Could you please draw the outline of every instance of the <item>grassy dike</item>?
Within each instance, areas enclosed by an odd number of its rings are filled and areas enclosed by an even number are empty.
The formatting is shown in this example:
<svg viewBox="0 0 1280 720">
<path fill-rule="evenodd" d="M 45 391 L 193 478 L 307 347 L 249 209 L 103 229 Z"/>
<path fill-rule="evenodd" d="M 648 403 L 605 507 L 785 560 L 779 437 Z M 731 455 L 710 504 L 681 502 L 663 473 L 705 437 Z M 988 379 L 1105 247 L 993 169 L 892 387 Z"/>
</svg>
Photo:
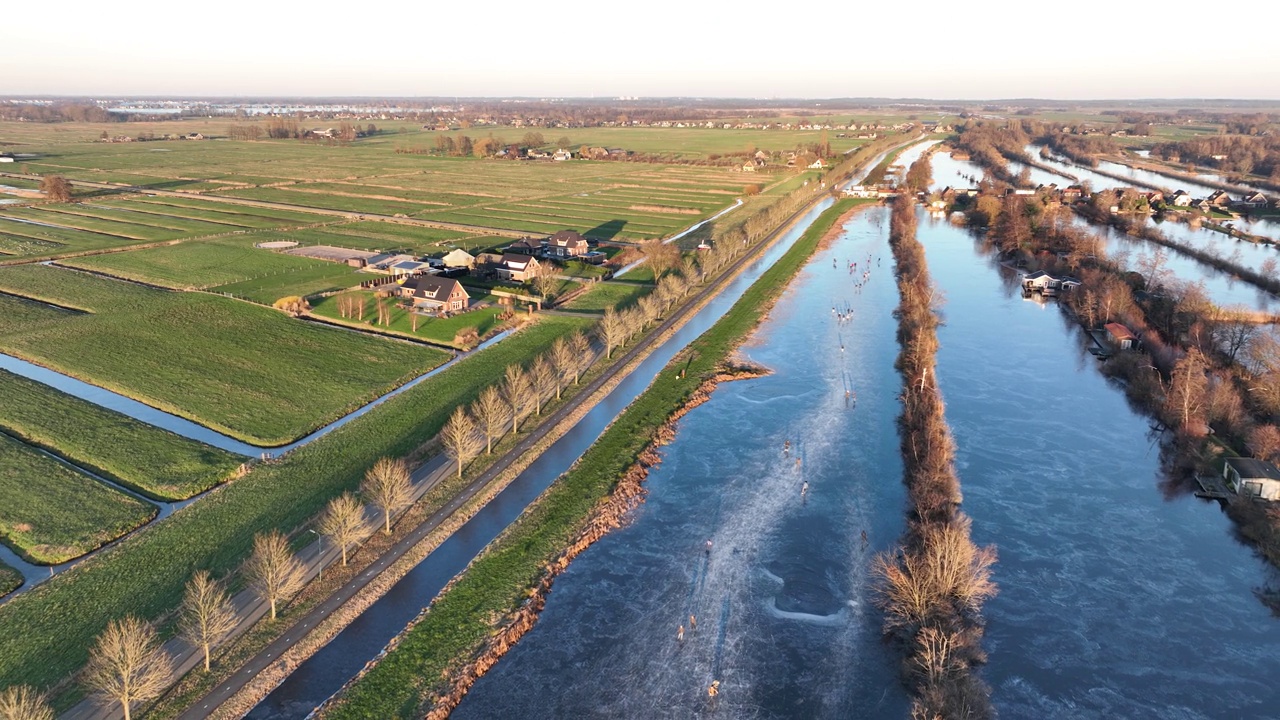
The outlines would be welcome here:
<svg viewBox="0 0 1280 720">
<path fill-rule="evenodd" d="M 584 326 L 585 320 L 544 316 L 535 324 L 409 390 L 324 437 L 213 491 L 199 502 L 130 537 L 101 554 L 0 606 L 0 687 L 24 683 L 49 690 L 80 670 L 94 639 L 110 620 L 131 614 L 150 619 L 163 618 L 178 606 L 185 583 L 195 569 L 208 569 L 220 577 L 234 570 L 248 556 L 254 533 L 272 529 L 293 530 L 319 512 L 330 498 L 357 486 L 365 470 L 380 456 L 405 456 L 436 435 L 454 407 L 468 403 L 509 364 L 523 361 L 547 349 L 554 340 Z"/>
<path fill-rule="evenodd" d="M 419 717 L 425 704 L 450 685 L 449 677 L 478 653 L 506 617 L 520 607 L 547 574 L 547 567 L 589 523 L 594 508 L 613 490 L 668 419 L 683 406 L 760 321 L 770 305 L 809 258 L 840 216 L 859 203 L 853 200 L 841 200 L 821 215 L 783 257 L 761 276 L 725 316 L 671 361 L 651 386 L 624 411 L 570 471 L 559 479 L 436 599 L 428 611 L 399 640 L 399 644 L 347 690 L 342 698 L 322 714 L 334 719 Z"/>
</svg>

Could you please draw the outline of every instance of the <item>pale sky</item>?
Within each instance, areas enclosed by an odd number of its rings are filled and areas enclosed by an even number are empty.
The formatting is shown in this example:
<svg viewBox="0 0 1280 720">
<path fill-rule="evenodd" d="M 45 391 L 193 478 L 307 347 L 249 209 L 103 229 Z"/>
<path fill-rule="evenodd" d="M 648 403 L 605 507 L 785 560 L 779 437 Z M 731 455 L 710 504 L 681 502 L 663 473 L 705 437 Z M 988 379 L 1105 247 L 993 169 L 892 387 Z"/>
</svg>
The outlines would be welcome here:
<svg viewBox="0 0 1280 720">
<path fill-rule="evenodd" d="M 961 99 L 1033 97 L 1059 99 L 1162 98 L 1280 98 L 1280 50 L 1273 34 L 1280 25 L 1280 2 L 1242 6 L 1138 2 L 1074 3 L 920 1 L 896 3 L 684 0 L 496 2 L 289 2 L 222 0 L 206 3 L 113 3 L 66 1 L 5 3 L 0 59 L 0 96 L 29 94 L 211 96 L 493 96 L 910 97 Z"/>
</svg>

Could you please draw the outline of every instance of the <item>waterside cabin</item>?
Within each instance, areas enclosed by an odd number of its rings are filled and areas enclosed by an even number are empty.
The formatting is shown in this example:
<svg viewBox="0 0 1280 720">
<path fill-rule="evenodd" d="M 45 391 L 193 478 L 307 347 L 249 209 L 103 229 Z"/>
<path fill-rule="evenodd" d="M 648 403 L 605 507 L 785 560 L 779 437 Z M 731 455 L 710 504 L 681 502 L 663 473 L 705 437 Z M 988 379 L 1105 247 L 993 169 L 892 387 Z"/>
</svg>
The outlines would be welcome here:
<svg viewBox="0 0 1280 720">
<path fill-rule="evenodd" d="M 1136 348 L 1139 339 L 1122 323 L 1113 322 L 1107 323 L 1104 327 L 1109 341 L 1114 348 L 1118 350 L 1128 350 Z"/>
<path fill-rule="evenodd" d="M 1224 465 L 1223 477 L 1230 489 L 1240 496 L 1258 498 L 1273 501 L 1280 500 L 1280 471 L 1270 462 L 1252 458 L 1227 458 Z"/>
<path fill-rule="evenodd" d="M 1045 296 L 1052 296 L 1061 291 L 1067 291 L 1082 284 L 1076 279 L 1069 276 L 1054 276 L 1042 271 L 1037 271 L 1024 275 L 1021 282 L 1024 294 L 1039 293 Z"/>
</svg>

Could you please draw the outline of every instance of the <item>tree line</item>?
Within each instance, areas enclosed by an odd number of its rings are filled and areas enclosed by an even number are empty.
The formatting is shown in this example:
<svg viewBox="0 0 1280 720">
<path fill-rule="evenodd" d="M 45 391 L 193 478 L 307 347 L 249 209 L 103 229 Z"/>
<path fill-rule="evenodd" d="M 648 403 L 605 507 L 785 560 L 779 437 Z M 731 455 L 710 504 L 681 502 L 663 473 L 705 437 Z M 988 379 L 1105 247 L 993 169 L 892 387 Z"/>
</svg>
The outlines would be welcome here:
<svg viewBox="0 0 1280 720">
<path fill-rule="evenodd" d="M 894 204 L 889 238 L 900 297 L 897 309 L 899 353 L 896 364 L 903 378 L 902 411 L 898 423 L 910 511 L 907 530 L 899 549 L 875 556 L 871 568 L 877 579 L 877 603 L 885 612 L 885 632 L 905 646 L 904 678 L 912 690 L 912 718 L 988 718 L 994 715 L 988 686 L 978 677 L 975 667 L 983 663 L 981 607 L 997 590 L 990 576 L 996 557 L 994 546 L 978 547 L 970 537 L 970 520 L 960 509 L 961 491 L 954 465 L 954 442 L 946 422 L 942 397 L 936 382 L 937 329 L 941 297 L 928 272 L 923 246 L 916 238 L 916 216 L 913 196 L 903 193 Z"/>
</svg>

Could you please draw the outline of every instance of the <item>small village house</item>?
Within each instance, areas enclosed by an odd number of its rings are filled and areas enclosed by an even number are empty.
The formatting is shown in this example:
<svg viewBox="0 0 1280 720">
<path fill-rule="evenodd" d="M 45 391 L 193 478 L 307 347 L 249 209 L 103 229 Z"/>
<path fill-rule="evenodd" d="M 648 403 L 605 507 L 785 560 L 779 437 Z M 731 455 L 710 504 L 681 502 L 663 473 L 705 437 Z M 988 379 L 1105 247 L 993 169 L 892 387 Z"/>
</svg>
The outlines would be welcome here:
<svg viewBox="0 0 1280 720">
<path fill-rule="evenodd" d="M 1224 208 L 1229 206 L 1232 201 L 1228 194 L 1225 191 L 1219 190 L 1210 194 L 1206 200 L 1210 206 L 1217 208 Z"/>
<path fill-rule="evenodd" d="M 1189 207 L 1193 201 L 1191 194 L 1182 190 L 1178 190 L 1168 197 L 1169 204 L 1170 204 L 1176 207 Z"/>
<path fill-rule="evenodd" d="M 427 275 L 408 280 L 400 289 L 400 294 L 404 297 L 411 299 L 414 307 L 443 315 L 465 311 L 470 306 L 470 297 L 466 290 L 457 280 L 437 276 Z"/>
<path fill-rule="evenodd" d="M 1057 277 L 1043 271 L 1035 271 L 1024 276 L 1021 283 L 1024 291 L 1029 292 L 1037 292 L 1047 295 L 1053 295 L 1060 291 L 1068 290 L 1080 285 L 1079 281 L 1069 276 Z"/>
<path fill-rule="evenodd" d="M 589 249 L 588 242 L 584 236 L 573 230 L 561 230 L 547 238 L 543 245 L 546 249 L 547 255 L 563 258 L 571 258 L 585 255 Z"/>
<path fill-rule="evenodd" d="M 504 253 L 501 257 L 500 262 L 496 268 L 497 275 L 506 280 L 517 282 L 525 282 L 536 277 L 540 269 L 540 263 L 534 256 L 510 253 Z"/>
<path fill-rule="evenodd" d="M 510 254 L 517 254 L 532 255 L 540 252 L 543 248 L 543 242 L 526 237 L 508 246 L 504 252 Z"/>
<path fill-rule="evenodd" d="M 567 161 L 573 158 L 572 152 L 566 149 L 560 148 L 553 153 L 552 157 L 553 161 Z"/>
<path fill-rule="evenodd" d="M 1268 461 L 1251 458 L 1237 458 L 1227 458 L 1224 465 L 1223 476 L 1229 486 L 1237 495 L 1275 501 L 1280 499 L 1280 470 Z"/>
<path fill-rule="evenodd" d="M 1127 350 L 1135 348 L 1139 339 L 1122 323 L 1113 322 L 1105 324 L 1105 328 L 1109 340 L 1114 347 L 1118 350 Z"/>
</svg>

